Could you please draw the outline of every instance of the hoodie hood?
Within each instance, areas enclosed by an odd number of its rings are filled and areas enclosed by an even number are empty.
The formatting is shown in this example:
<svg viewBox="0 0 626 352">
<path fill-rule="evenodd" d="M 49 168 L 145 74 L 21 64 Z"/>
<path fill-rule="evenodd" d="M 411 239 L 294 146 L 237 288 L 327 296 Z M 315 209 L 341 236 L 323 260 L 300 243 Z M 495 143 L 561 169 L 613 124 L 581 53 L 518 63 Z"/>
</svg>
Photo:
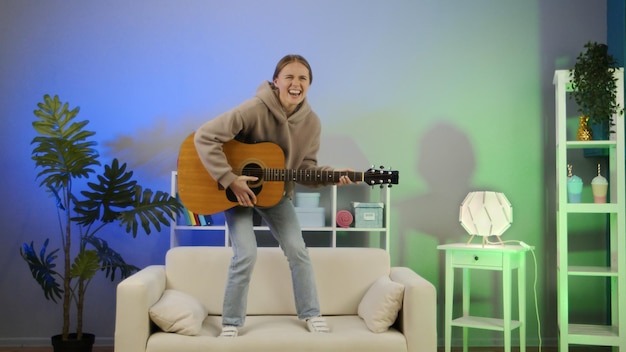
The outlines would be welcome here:
<svg viewBox="0 0 626 352">
<path fill-rule="evenodd" d="M 304 99 L 297 109 L 291 116 L 287 116 L 282 106 L 278 97 L 278 89 L 271 82 L 268 81 L 261 83 L 256 92 L 256 97 L 262 101 L 264 105 L 266 105 L 276 119 L 280 121 L 298 122 L 306 117 L 312 111 L 310 106 L 306 97 Z"/>
</svg>

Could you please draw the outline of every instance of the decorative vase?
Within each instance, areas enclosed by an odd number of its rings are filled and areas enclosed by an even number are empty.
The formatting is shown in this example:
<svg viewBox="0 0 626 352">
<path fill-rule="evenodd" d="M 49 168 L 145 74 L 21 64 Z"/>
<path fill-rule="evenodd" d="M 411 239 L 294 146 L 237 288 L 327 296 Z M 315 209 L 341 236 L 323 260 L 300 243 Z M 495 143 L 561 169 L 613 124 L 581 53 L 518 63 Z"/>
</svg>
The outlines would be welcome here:
<svg viewBox="0 0 626 352">
<path fill-rule="evenodd" d="M 580 141 L 588 141 L 592 140 L 593 136 L 593 134 L 591 130 L 588 125 L 589 116 L 584 116 L 580 116 L 580 120 L 578 129 L 577 134 L 577 139 Z"/>
</svg>

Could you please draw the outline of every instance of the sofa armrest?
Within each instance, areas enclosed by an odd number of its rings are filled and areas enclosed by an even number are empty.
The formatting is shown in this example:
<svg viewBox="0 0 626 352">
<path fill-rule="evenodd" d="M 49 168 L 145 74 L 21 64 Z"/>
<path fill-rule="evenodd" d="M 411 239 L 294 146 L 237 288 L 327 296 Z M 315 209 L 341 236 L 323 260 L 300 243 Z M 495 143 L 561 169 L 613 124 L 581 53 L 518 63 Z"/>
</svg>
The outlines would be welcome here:
<svg viewBox="0 0 626 352">
<path fill-rule="evenodd" d="M 149 310 L 152 305 L 158 301 L 165 289 L 166 282 L 165 265 L 153 265 L 145 268 L 127 278 L 118 284 L 117 291 L 114 349 L 117 352 L 145 352 L 148 338 L 151 332 L 151 324 L 149 314 Z"/>
<path fill-rule="evenodd" d="M 437 332 L 436 309 L 437 305 L 436 290 L 434 285 L 407 267 L 391 267 L 390 278 L 394 281 L 405 285 L 403 307 L 399 314 L 399 328 L 403 333 L 407 341 L 407 350 L 410 352 L 431 352 L 437 350 Z"/>
</svg>

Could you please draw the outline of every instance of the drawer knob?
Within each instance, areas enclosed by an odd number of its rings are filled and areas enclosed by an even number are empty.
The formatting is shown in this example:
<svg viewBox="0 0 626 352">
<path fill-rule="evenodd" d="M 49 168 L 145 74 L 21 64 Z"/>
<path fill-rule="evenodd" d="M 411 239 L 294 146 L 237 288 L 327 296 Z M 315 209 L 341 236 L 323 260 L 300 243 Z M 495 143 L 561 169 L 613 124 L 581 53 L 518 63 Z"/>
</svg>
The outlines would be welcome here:
<svg viewBox="0 0 626 352">
<path fill-rule="evenodd" d="M 477 261 L 479 260 L 479 257 L 476 255 L 474 255 L 474 260 Z"/>
</svg>

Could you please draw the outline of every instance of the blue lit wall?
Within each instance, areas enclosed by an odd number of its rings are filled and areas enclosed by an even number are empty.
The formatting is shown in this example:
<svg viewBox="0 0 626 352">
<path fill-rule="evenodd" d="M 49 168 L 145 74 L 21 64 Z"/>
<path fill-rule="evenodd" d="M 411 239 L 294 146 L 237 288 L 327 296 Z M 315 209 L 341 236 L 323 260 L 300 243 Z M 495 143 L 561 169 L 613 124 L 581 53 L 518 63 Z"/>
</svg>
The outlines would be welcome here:
<svg viewBox="0 0 626 352">
<path fill-rule="evenodd" d="M 606 3 L 598 0 L 506 1 L 496 0 L 294 1 L 110 1 L 106 2 L 6 0 L 0 3 L 0 142 L 5 173 L 0 187 L 3 195 L 0 267 L 6 268 L 0 279 L 0 310 L 5 318 L 0 323 L 0 344 L 48 344 L 48 337 L 59 332 L 61 307 L 47 303 L 18 254 L 21 243 L 58 237 L 53 203 L 38 186 L 31 150 L 33 111 L 44 94 L 58 94 L 61 99 L 81 108 L 80 118 L 89 120 L 105 158 L 120 157 L 134 169 L 139 180 L 146 186 L 169 190 L 170 172 L 175 169 L 179 142 L 199 125 L 251 96 L 260 82 L 271 78 L 276 61 L 286 53 L 301 53 L 313 65 L 314 79 L 308 98 L 323 121 L 323 148 L 320 163 L 363 170 L 373 163 L 400 169 L 400 185 L 393 189 L 392 254 L 394 264 L 411 266 L 443 291 L 441 254 L 435 249 L 438 244 L 467 239 L 458 222 L 458 205 L 469 190 L 488 189 L 505 192 L 514 205 L 515 223 L 504 238 L 522 240 L 537 247 L 540 270 L 540 308 L 547 338 L 556 341 L 555 316 L 548 306 L 554 305 L 554 214 L 549 195 L 553 190 L 553 70 L 568 68 L 586 40 L 606 41 Z M 139 267 L 162 262 L 169 243 L 169 231 L 133 239 L 122 232 L 111 233 L 110 242 Z M 103 343 L 112 343 L 114 321 L 114 285 L 101 280 L 90 290 L 87 329 L 96 333 Z M 473 336 L 477 344 L 499 344 L 499 336 L 487 334 Z M 537 344 L 536 322 L 529 322 L 529 344 Z"/>
</svg>

